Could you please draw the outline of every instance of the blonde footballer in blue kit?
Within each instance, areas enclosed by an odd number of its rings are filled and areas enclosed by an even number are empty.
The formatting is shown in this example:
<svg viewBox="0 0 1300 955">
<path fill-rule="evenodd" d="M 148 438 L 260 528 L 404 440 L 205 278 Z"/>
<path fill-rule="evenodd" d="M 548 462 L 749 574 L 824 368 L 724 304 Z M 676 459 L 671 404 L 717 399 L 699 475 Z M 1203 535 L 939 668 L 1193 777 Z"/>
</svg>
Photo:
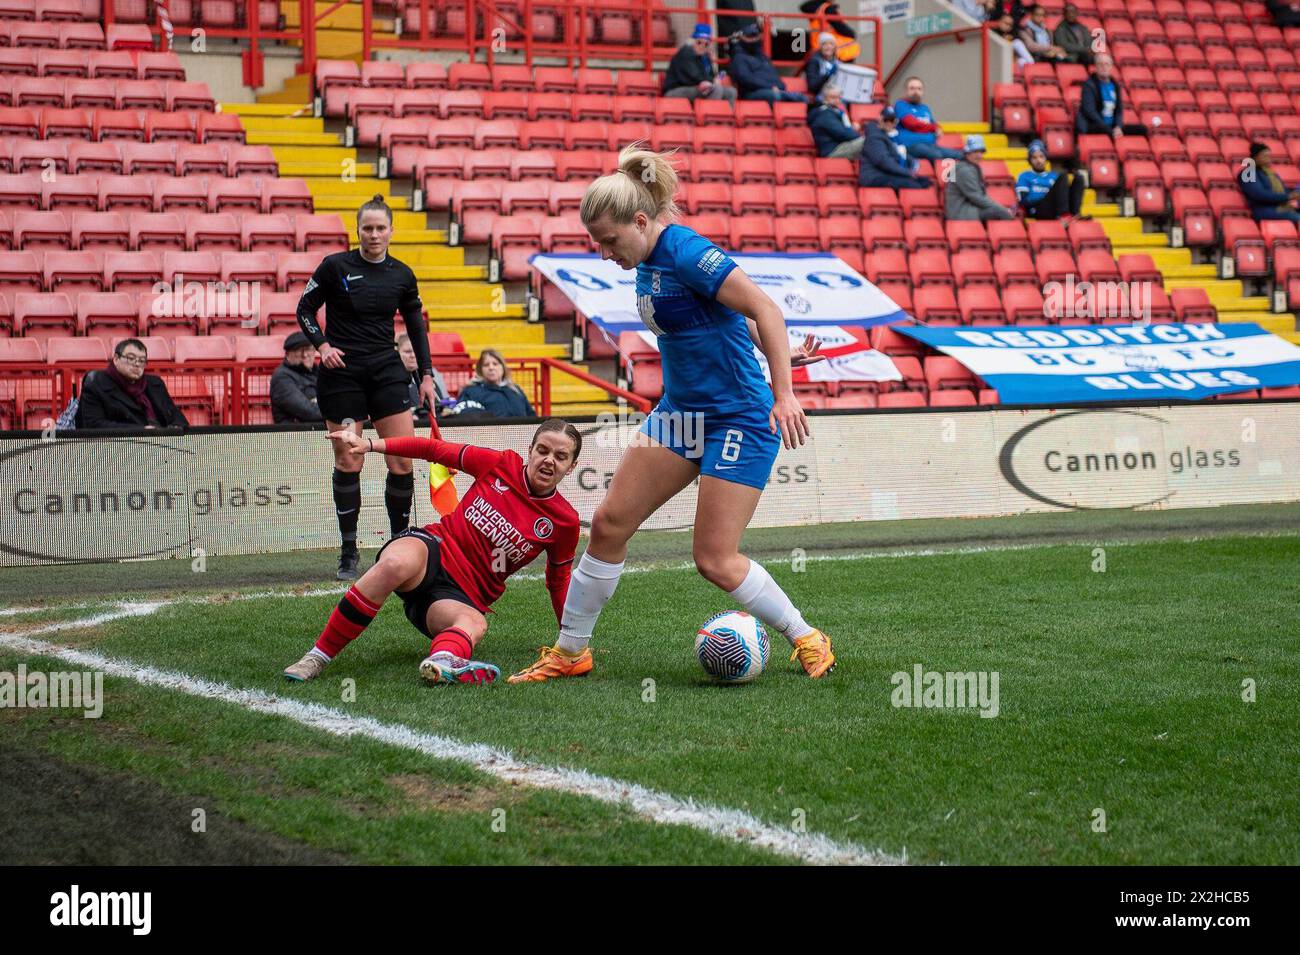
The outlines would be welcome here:
<svg viewBox="0 0 1300 955">
<path fill-rule="evenodd" d="M 614 593 L 631 537 L 646 519 L 699 477 L 700 481 L 692 551 L 699 573 L 792 644 L 793 654 L 811 677 L 819 678 L 835 667 L 829 638 L 809 624 L 765 569 L 739 552 L 740 540 L 753 515 L 782 442 L 790 450 L 805 443 L 809 424 L 792 391 L 790 367 L 823 360 L 812 336 L 791 352 L 782 311 L 720 248 L 691 229 L 674 223 L 677 176 L 667 157 L 632 144 L 619 155 L 619 171 L 596 180 L 586 191 L 579 214 L 603 256 L 636 273 L 637 306 L 641 319 L 657 337 L 662 360 L 665 393 L 620 462 L 607 493 L 594 515 L 589 544 L 573 573 L 556 646 L 543 648 L 539 661 L 508 679 L 515 684 L 585 674 L 593 668 L 589 642 L 601 609 Z M 763 349 L 773 381 L 769 388 L 753 350 Z"/>
</svg>

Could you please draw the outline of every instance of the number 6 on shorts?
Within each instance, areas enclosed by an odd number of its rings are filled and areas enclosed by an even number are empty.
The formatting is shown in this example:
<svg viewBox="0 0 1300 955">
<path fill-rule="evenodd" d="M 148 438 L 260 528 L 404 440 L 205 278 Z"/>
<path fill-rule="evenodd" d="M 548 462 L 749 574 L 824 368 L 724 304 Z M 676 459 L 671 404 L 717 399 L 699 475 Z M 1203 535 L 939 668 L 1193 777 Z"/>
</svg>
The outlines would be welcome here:
<svg viewBox="0 0 1300 955">
<path fill-rule="evenodd" d="M 738 460 L 741 450 L 740 445 L 743 438 L 743 432 L 736 429 L 728 429 L 725 434 L 723 447 L 720 453 L 721 460 L 728 462 L 734 462 Z"/>
</svg>

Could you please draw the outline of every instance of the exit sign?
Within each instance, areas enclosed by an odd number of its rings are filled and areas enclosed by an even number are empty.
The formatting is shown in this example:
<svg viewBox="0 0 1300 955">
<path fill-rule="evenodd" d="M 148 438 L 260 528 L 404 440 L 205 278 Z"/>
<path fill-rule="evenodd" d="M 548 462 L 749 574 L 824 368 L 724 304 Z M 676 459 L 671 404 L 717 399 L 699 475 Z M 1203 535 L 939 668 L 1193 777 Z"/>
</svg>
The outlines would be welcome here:
<svg viewBox="0 0 1300 955">
<path fill-rule="evenodd" d="M 905 25 L 905 36 L 910 37 L 921 36 L 952 29 L 952 16 L 950 12 L 941 12 L 933 14 L 915 17 L 908 19 Z"/>
</svg>

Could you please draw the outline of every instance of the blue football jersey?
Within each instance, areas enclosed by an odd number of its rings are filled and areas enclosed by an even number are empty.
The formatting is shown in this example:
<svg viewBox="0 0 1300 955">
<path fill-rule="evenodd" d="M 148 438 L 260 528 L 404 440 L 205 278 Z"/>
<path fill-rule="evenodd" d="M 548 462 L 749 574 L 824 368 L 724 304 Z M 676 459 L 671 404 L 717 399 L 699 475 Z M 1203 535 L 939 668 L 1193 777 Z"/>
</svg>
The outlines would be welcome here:
<svg viewBox="0 0 1300 955">
<path fill-rule="evenodd" d="M 1059 176 L 1059 172 L 1045 169 L 1041 172 L 1036 172 L 1031 169 L 1022 172 L 1018 177 L 1015 188 L 1019 201 L 1024 204 L 1032 204 L 1038 202 L 1046 196 Z"/>
<path fill-rule="evenodd" d="M 773 398 L 754 353 L 744 316 L 716 301 L 716 292 L 737 264 L 711 241 L 685 226 L 675 224 L 665 227 L 648 259 L 637 267 L 636 285 L 638 312 L 643 322 L 656 336 L 662 359 L 664 396 L 674 408 L 684 411 L 724 413 L 771 406 Z"/>
</svg>

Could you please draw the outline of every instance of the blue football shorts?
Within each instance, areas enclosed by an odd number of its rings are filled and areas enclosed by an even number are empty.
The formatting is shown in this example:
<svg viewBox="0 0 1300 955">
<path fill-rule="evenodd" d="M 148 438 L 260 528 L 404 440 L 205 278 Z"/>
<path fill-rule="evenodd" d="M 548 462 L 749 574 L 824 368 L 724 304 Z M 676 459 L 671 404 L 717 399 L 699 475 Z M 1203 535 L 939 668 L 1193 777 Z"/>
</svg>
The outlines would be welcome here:
<svg viewBox="0 0 1300 955">
<path fill-rule="evenodd" d="M 765 487 L 781 446 L 781 436 L 770 431 L 769 410 L 758 406 L 745 411 L 724 413 L 679 411 L 665 398 L 660 401 L 642 424 L 640 431 L 675 453 L 699 465 L 701 476 L 708 476 L 761 489 Z"/>
</svg>

